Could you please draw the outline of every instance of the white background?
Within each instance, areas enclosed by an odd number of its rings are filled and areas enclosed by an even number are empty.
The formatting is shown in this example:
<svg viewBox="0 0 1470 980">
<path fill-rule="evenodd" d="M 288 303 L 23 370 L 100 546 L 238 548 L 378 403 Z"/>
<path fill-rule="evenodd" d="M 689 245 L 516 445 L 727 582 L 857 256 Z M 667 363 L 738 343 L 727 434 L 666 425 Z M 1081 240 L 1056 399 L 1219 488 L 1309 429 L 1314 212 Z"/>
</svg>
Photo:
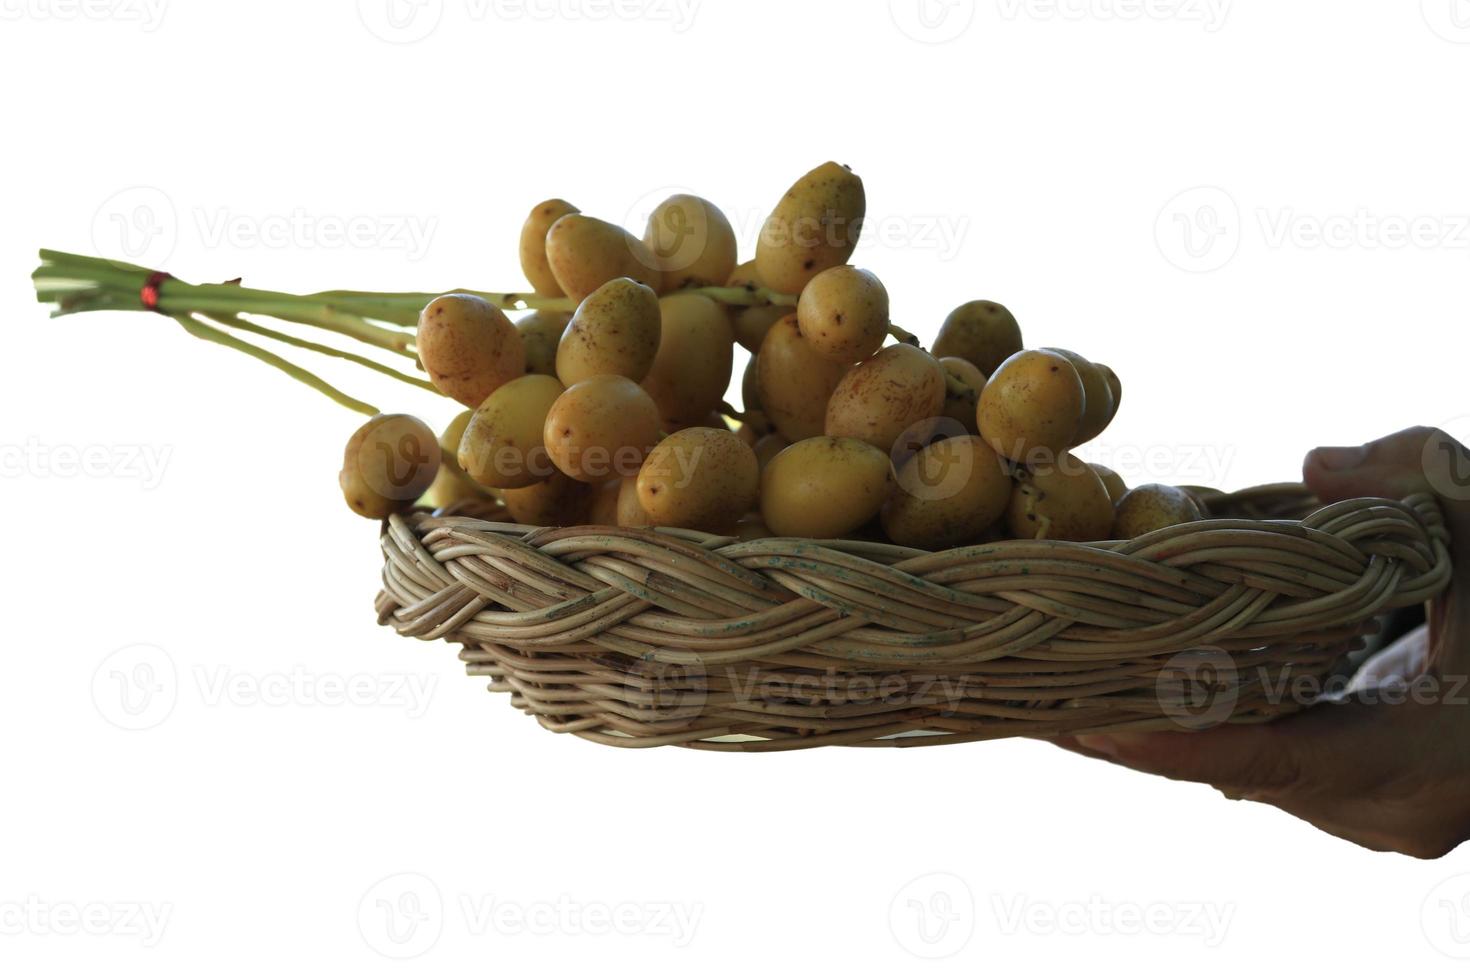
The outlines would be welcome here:
<svg viewBox="0 0 1470 980">
<path fill-rule="evenodd" d="M 8 788 L 0 818 L 0 971 L 9 976 L 200 976 L 341 970 L 354 976 L 1010 976 L 1103 971 L 1138 976 L 1234 977 L 1350 963 L 1356 975 L 1462 976 L 1470 947 L 1470 886 L 1463 853 L 1432 864 L 1357 850 L 1276 812 L 1017 741 L 903 752 L 842 750 L 739 757 L 682 751 L 619 752 L 546 732 L 462 675 L 452 647 L 400 639 L 374 623 L 377 529 L 346 512 L 334 483 L 341 445 L 358 418 L 285 378 L 141 313 L 47 320 L 26 281 L 39 245 L 136 259 L 198 282 L 229 278 L 285 290 L 521 288 L 514 243 L 525 210 L 552 195 L 617 221 L 684 187 L 720 203 L 750 243 L 760 217 L 797 175 L 828 158 L 851 164 L 867 181 L 871 234 L 858 259 L 887 281 L 897 321 L 929 338 L 948 309 L 973 297 L 1008 303 L 1032 344 L 1068 346 L 1116 367 L 1128 389 L 1121 416 L 1091 457 L 1114 460 L 1127 476 L 1232 486 L 1295 478 L 1305 449 L 1356 442 L 1415 423 L 1466 425 L 1470 3 L 1236 0 L 963 0 L 842 2 L 630 0 L 618 7 L 424 0 L 394 27 L 384 3 L 0 0 L 6 142 L 0 297 L 7 328 L 1 388 L 7 621 L 0 717 Z M 321 372 L 376 404 L 447 422 L 444 403 L 329 363 Z"/>
</svg>

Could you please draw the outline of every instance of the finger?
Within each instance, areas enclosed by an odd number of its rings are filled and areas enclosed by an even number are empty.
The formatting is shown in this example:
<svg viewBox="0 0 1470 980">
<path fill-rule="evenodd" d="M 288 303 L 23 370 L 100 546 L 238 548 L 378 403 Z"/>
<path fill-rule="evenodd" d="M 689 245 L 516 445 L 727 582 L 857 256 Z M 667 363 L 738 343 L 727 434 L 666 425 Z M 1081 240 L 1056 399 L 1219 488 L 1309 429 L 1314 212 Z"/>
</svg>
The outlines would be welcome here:
<svg viewBox="0 0 1470 980">
<path fill-rule="evenodd" d="M 1458 541 L 1470 540 L 1470 493 L 1458 493 L 1458 480 L 1470 478 L 1470 451 L 1439 430 L 1418 426 L 1358 447 L 1324 447 L 1313 450 L 1305 459 L 1303 473 L 1305 482 L 1324 501 L 1331 502 L 1358 497 L 1384 497 L 1398 500 L 1416 492 L 1436 492 L 1452 535 Z"/>
<path fill-rule="evenodd" d="M 1436 492 L 1450 533 L 1452 550 L 1470 553 L 1470 451 L 1440 430 L 1421 427 L 1404 431 L 1356 448 L 1319 448 L 1308 455 L 1304 465 L 1304 480 L 1323 500 L 1331 501 L 1366 495 L 1399 498 L 1421 490 Z M 1430 612 L 1432 659 L 1435 670 L 1470 672 L 1470 559 L 1456 562 L 1452 589 L 1444 601 L 1432 603 Z"/>
</svg>

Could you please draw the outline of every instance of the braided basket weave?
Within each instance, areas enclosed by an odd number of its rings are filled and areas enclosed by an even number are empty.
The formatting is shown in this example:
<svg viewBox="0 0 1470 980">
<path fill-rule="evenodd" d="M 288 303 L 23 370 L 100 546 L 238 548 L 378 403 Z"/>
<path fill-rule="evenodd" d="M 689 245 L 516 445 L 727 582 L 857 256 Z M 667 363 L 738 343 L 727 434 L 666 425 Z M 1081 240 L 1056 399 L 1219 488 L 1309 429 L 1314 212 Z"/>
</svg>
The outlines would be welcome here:
<svg viewBox="0 0 1470 980">
<path fill-rule="evenodd" d="M 386 561 L 377 614 L 404 636 L 461 642 L 466 666 L 547 728 L 610 745 L 762 751 L 833 745 L 915 745 L 1184 725 L 1201 716 L 1200 689 L 1218 721 L 1258 722 L 1295 710 L 1309 699 L 1282 692 L 1319 690 L 1388 610 L 1424 602 L 1442 592 L 1451 576 L 1447 533 L 1434 498 L 1358 499 L 1323 507 L 1300 485 L 1274 485 L 1237 493 L 1197 492 L 1213 518 L 1121 542 L 1006 541 L 932 553 L 865 541 L 745 540 L 689 532 L 598 527 L 530 528 L 476 516 L 418 513 L 390 518 L 382 540 Z"/>
</svg>

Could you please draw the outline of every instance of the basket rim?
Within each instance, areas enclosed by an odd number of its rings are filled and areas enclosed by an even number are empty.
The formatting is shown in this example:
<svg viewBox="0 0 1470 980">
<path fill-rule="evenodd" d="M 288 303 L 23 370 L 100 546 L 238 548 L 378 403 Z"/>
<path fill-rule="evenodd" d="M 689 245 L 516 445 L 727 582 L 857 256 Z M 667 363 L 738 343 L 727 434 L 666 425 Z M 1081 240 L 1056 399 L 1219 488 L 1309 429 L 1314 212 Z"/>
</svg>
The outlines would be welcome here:
<svg viewBox="0 0 1470 980">
<path fill-rule="evenodd" d="M 1357 498 L 1317 507 L 1302 519 L 1212 518 L 1155 531 L 1130 541 L 1074 542 L 1017 539 L 988 542 L 932 552 L 878 542 L 771 537 L 751 540 L 682 529 L 585 525 L 545 528 L 421 510 L 385 521 L 383 541 L 389 569 L 438 565 L 425 540 L 448 561 L 494 550 L 500 567 L 524 561 L 531 578 L 585 559 L 590 549 L 616 554 L 704 587 L 717 578 L 728 599 L 799 595 L 849 615 L 880 610 L 850 592 L 891 589 L 984 612 L 986 605 L 949 586 L 966 564 L 1018 562 L 1019 577 L 1029 577 L 1035 568 L 1090 576 L 1134 589 L 1143 587 L 1177 603 L 1200 593 L 1201 582 L 1185 570 L 1216 553 L 1248 566 L 1253 559 L 1274 561 L 1276 576 L 1258 570 L 1251 580 L 1289 590 L 1293 583 L 1278 576 L 1326 578 L 1346 587 L 1355 575 L 1358 594 L 1378 597 L 1372 610 L 1351 602 L 1344 613 L 1314 625 L 1347 626 L 1387 610 L 1422 602 L 1444 590 L 1452 572 L 1443 517 L 1432 494 L 1415 494 L 1400 502 L 1382 498 Z M 1368 562 L 1375 574 L 1365 581 L 1364 555 L 1358 545 L 1368 534 L 1409 531 L 1421 529 L 1419 548 L 1389 547 L 1393 561 Z M 1310 496 L 1301 484 L 1270 484 L 1215 498 L 1249 500 Z M 790 573 L 829 574 L 845 581 L 837 591 L 794 584 Z M 584 591 L 606 591 L 606 577 L 570 576 Z M 656 591 L 621 582 L 628 593 L 648 602 Z M 1291 619 L 1279 613 L 1264 613 L 1266 624 Z M 902 617 L 878 616 L 900 631 Z M 647 658 L 677 663 L 681 658 L 655 655 Z M 394 610 L 379 610 L 384 622 L 394 619 Z M 385 603 L 394 606 L 393 590 L 385 587 Z M 399 631 L 421 636 L 421 625 Z M 522 609 L 510 618 L 534 619 Z M 907 630 L 926 636 L 933 628 Z M 515 545 L 497 549 L 494 540 Z"/>
<path fill-rule="evenodd" d="M 689 745 L 720 751 L 764 751 L 835 744 L 940 744 L 1006 736 L 1145 729 L 1167 721 L 1156 683 L 1172 657 L 1209 649 L 1255 671 L 1322 679 L 1362 642 L 1379 614 L 1439 596 L 1453 576 L 1447 527 L 1434 496 L 1353 499 L 1320 506 L 1301 484 L 1272 484 L 1208 498 L 1264 514 L 1306 509 L 1301 517 L 1213 517 L 1119 542 L 1004 540 L 930 552 L 876 542 L 737 537 L 684 530 L 582 526 L 541 528 L 440 511 L 395 515 L 383 524 L 384 571 L 377 616 L 403 635 L 464 643 L 466 667 L 549 728 L 614 746 Z M 783 677 L 837 677 L 849 685 L 881 676 L 909 686 L 930 675 L 951 679 L 963 693 L 943 707 L 906 693 L 907 704 L 851 707 L 849 696 L 790 691 Z M 1300 706 L 1275 703 L 1242 680 L 1231 721 L 1260 722 Z M 693 693 L 699 705 L 672 713 L 659 699 Z M 751 696 L 731 687 L 745 682 L 761 687 Z"/>
</svg>

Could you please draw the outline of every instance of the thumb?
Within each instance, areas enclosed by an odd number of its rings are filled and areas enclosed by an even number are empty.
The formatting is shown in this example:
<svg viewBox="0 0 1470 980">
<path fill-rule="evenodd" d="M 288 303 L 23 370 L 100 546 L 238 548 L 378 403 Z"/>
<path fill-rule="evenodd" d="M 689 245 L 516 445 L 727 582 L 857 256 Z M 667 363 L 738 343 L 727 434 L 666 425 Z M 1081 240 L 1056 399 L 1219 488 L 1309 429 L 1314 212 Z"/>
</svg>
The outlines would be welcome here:
<svg viewBox="0 0 1470 980">
<path fill-rule="evenodd" d="M 1438 498 L 1454 542 L 1462 544 L 1470 540 L 1470 451 L 1442 430 L 1422 427 L 1405 430 L 1358 447 L 1324 447 L 1311 451 L 1304 462 L 1304 481 L 1325 503 L 1358 497 L 1382 497 L 1397 500 L 1418 492 L 1433 492 Z"/>
</svg>

